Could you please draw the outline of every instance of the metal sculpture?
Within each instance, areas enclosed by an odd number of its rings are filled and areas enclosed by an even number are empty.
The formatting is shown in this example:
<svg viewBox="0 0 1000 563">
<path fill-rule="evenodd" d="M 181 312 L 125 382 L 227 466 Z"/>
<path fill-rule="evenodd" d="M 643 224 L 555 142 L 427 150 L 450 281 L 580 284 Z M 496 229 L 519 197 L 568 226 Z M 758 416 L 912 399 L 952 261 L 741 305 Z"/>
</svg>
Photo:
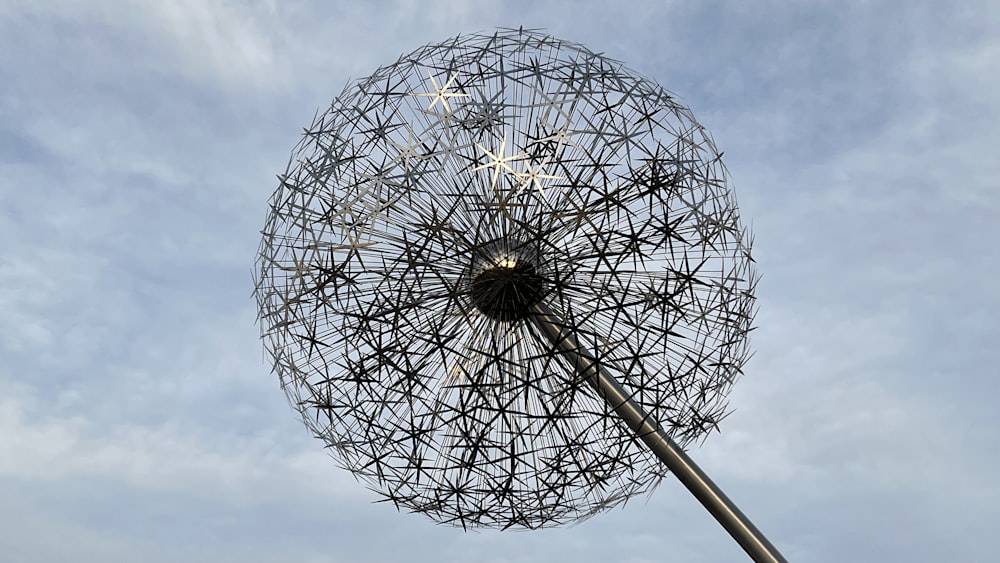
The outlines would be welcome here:
<svg viewBox="0 0 1000 563">
<path fill-rule="evenodd" d="M 534 31 L 516 30 L 460 37 L 419 49 L 348 87 L 306 131 L 272 197 L 257 263 L 256 292 L 265 345 L 289 400 L 342 464 L 393 504 L 460 527 L 535 528 L 578 520 L 652 490 L 671 469 L 749 550 L 777 553 L 681 450 L 714 429 L 725 413 L 725 396 L 748 356 L 747 336 L 754 313 L 755 276 L 748 233 L 742 228 L 719 154 L 708 134 L 670 93 L 602 55 Z"/>
</svg>

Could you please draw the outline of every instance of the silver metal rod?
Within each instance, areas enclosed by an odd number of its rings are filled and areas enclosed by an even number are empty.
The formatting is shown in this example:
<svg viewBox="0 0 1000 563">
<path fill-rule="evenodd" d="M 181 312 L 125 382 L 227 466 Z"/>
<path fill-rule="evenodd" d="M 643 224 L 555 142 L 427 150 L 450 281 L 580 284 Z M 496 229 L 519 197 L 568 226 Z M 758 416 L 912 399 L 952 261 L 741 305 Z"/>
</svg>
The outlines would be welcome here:
<svg viewBox="0 0 1000 563">
<path fill-rule="evenodd" d="M 616 380 L 602 368 L 592 354 L 583 347 L 573 332 L 541 301 L 534 306 L 530 317 L 540 331 L 573 366 L 578 374 L 596 389 L 599 394 L 716 519 L 756 562 L 788 562 L 756 527 L 667 434 L 657 421 L 651 419 Z"/>
</svg>

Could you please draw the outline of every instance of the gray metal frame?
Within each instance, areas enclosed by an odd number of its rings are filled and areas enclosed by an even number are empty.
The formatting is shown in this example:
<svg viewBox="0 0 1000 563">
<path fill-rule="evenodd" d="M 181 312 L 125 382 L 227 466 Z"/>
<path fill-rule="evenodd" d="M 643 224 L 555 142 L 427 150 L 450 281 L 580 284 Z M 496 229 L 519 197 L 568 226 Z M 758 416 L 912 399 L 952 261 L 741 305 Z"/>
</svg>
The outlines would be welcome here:
<svg viewBox="0 0 1000 563">
<path fill-rule="evenodd" d="M 774 550 L 681 450 L 717 428 L 727 409 L 726 395 L 750 355 L 747 336 L 756 310 L 752 235 L 743 226 L 719 151 L 708 133 L 669 91 L 599 53 L 533 30 L 504 29 L 424 46 L 348 86 L 308 127 L 273 195 L 258 254 L 255 291 L 264 346 L 290 402 L 342 466 L 393 505 L 454 526 L 534 529 L 578 521 L 651 491 L 671 469 L 751 552 Z M 599 396 L 579 380 L 582 373 L 597 386 Z M 567 369 L 559 355 L 569 358 L 577 369 Z"/>
</svg>

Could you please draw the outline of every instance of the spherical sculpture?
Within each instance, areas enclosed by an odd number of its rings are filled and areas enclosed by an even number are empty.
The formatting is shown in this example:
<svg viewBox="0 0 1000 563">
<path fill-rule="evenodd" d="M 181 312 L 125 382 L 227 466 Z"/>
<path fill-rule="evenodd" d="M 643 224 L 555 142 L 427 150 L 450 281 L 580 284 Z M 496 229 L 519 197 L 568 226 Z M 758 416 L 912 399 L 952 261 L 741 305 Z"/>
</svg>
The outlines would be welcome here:
<svg viewBox="0 0 1000 563">
<path fill-rule="evenodd" d="M 265 345 L 284 389 L 310 429 L 326 442 L 339 462 L 396 505 L 453 525 L 534 528 L 582 519 L 655 487 L 667 470 L 553 346 L 532 319 L 544 310 L 561 319 L 588 352 L 678 444 L 686 445 L 710 432 L 725 413 L 725 396 L 748 356 L 746 337 L 754 312 L 754 274 L 748 235 L 741 226 L 718 150 L 688 109 L 658 85 L 581 46 L 525 30 L 504 30 L 491 35 L 470 35 L 423 47 L 348 87 L 308 129 L 273 195 L 258 258 L 256 293 Z"/>
</svg>

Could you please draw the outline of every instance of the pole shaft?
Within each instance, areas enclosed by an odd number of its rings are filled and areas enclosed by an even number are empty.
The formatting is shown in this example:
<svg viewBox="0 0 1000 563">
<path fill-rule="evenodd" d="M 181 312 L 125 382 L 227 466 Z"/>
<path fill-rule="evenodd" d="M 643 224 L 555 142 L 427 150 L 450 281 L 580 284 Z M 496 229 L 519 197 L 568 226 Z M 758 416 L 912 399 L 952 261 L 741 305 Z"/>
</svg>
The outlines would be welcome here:
<svg viewBox="0 0 1000 563">
<path fill-rule="evenodd" d="M 651 419 L 629 395 L 619 382 L 604 370 L 590 352 L 583 347 L 573 332 L 542 302 L 535 305 L 530 318 L 541 332 L 573 366 L 577 373 L 596 389 L 598 393 L 717 520 L 741 546 L 755 562 L 787 563 L 787 561 L 767 539 L 721 490 L 669 436 L 657 422 Z"/>
</svg>

